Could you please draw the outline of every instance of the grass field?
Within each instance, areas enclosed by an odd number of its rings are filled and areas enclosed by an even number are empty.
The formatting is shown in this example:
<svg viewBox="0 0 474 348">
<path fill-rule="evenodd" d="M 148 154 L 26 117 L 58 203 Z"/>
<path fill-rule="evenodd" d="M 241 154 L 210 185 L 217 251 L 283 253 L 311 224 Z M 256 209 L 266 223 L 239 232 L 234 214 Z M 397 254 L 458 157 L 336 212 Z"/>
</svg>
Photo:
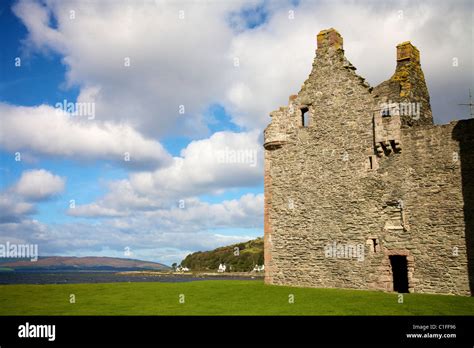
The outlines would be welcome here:
<svg viewBox="0 0 474 348">
<path fill-rule="evenodd" d="M 474 315 L 474 298 L 438 295 L 404 294 L 404 303 L 398 303 L 398 294 L 366 291 L 330 289 L 296 288 L 265 285 L 259 281 L 223 280 L 211 280 L 180 283 L 124 283 L 49 285 L 8 285 L 0 286 L 0 315 Z M 70 304 L 70 294 L 75 294 L 76 303 Z M 289 303 L 290 295 L 294 295 L 294 303 Z M 184 303 L 179 302 L 181 293 L 184 297 Z"/>
</svg>

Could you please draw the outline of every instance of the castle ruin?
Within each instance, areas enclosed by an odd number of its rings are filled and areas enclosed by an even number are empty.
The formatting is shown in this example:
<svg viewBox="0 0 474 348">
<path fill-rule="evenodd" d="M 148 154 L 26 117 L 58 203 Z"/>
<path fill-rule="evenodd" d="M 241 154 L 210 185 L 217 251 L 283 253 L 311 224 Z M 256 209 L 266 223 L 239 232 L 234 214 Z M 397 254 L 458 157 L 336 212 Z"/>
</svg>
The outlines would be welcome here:
<svg viewBox="0 0 474 348">
<path fill-rule="evenodd" d="M 408 41 L 396 47 L 396 71 L 390 79 L 373 88 L 355 72 L 356 68 L 345 58 L 342 38 L 336 30 L 330 29 L 318 33 L 316 55 L 310 75 L 297 95 L 290 96 L 288 105 L 271 113 L 271 121 L 264 133 L 265 163 L 265 223 L 264 227 L 265 281 L 270 284 L 315 287 L 365 289 L 403 292 L 471 295 L 474 288 L 474 258 L 473 254 L 474 198 L 474 119 L 462 120 L 443 125 L 434 125 L 430 104 L 430 98 L 421 67 L 419 50 Z"/>
</svg>

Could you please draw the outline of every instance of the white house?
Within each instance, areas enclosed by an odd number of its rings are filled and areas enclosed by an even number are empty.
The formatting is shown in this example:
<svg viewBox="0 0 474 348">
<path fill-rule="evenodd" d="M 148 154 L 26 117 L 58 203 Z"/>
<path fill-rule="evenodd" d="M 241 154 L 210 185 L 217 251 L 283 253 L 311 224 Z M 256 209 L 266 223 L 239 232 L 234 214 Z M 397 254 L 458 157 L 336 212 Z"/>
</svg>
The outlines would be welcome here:
<svg viewBox="0 0 474 348">
<path fill-rule="evenodd" d="M 182 265 L 180 265 L 176 267 L 176 272 L 186 272 L 190 271 L 190 269 L 186 267 L 180 266 Z"/>
</svg>

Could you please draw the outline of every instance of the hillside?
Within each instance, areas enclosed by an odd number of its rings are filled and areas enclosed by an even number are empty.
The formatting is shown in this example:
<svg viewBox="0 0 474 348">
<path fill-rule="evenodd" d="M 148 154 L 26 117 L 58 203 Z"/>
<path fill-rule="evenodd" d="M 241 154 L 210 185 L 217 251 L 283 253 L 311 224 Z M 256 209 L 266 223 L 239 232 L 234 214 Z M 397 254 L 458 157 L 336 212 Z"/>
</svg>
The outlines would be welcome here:
<svg viewBox="0 0 474 348">
<path fill-rule="evenodd" d="M 158 263 L 138 260 L 106 257 L 69 257 L 51 256 L 49 257 L 40 257 L 36 262 L 32 262 L 29 260 L 10 260 L 0 263 L 0 266 L 4 268 L 9 268 L 17 270 L 101 270 L 112 270 L 116 271 L 131 270 L 169 270 L 168 266 Z"/>
<path fill-rule="evenodd" d="M 245 242 L 218 248 L 212 251 L 196 252 L 188 255 L 181 263 L 181 265 L 189 268 L 194 271 L 216 271 L 221 263 L 224 263 L 227 267 L 227 271 L 240 272 L 244 272 L 251 271 L 255 265 L 263 265 L 264 260 L 263 251 L 263 238 L 257 238 L 257 239 Z M 234 252 L 238 247 L 239 255 L 235 255 Z"/>
</svg>

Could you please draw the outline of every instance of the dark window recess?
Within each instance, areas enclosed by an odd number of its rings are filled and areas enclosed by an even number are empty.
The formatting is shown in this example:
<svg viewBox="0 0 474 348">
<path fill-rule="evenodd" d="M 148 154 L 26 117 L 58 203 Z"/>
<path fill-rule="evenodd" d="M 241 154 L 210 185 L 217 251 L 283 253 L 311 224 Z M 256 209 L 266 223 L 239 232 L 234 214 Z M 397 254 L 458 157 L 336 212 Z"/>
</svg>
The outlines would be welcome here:
<svg viewBox="0 0 474 348">
<path fill-rule="evenodd" d="M 376 252 L 377 252 L 377 246 L 378 244 L 377 239 L 373 238 L 372 241 L 373 251 Z"/>
<path fill-rule="evenodd" d="M 388 117 L 392 116 L 390 114 L 390 109 L 388 108 L 384 108 L 382 111 L 382 117 Z"/>
<path fill-rule="evenodd" d="M 394 291 L 401 293 L 408 293 L 408 275 L 407 260 L 406 256 L 393 255 L 389 257 L 393 275 L 393 287 Z"/>
<path fill-rule="evenodd" d="M 373 167 L 373 160 L 372 156 L 369 156 L 369 167 L 372 171 Z"/>
<path fill-rule="evenodd" d="M 307 127 L 309 126 L 311 114 L 308 108 L 307 109 L 306 107 L 301 109 L 302 118 L 301 122 L 303 127 Z"/>
</svg>

